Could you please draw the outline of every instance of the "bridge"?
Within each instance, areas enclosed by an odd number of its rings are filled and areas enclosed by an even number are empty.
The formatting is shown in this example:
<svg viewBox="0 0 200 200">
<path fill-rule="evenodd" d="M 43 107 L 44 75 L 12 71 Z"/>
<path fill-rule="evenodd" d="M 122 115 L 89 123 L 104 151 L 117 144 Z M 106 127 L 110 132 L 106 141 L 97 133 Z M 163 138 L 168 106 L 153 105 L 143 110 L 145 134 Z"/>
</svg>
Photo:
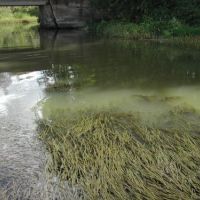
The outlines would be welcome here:
<svg viewBox="0 0 200 200">
<path fill-rule="evenodd" d="M 43 28 L 51 28 L 55 29 L 68 28 L 80 28 L 84 26 L 87 21 L 91 19 L 92 15 L 89 3 L 89 0 L 66 0 L 68 1 L 62 0 L 0 0 L 0 6 L 39 6 L 39 16 L 40 26 Z"/>
<path fill-rule="evenodd" d="M 48 4 L 48 0 L 0 0 L 0 6 L 43 6 L 47 4 Z"/>
</svg>

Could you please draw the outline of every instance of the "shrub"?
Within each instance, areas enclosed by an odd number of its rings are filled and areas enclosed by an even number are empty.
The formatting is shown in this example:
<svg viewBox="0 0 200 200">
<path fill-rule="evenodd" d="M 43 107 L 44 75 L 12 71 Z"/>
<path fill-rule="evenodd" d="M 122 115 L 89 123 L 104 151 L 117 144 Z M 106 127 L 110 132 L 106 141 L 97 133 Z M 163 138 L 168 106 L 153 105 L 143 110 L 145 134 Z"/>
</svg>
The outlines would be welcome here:
<svg viewBox="0 0 200 200">
<path fill-rule="evenodd" d="M 99 9 L 103 14 L 104 19 L 125 19 L 131 21 L 136 21 L 136 22 L 145 16 L 153 17 L 156 20 L 163 20 L 165 21 L 173 18 L 174 17 L 188 24 L 194 25 L 200 23 L 200 7 L 199 0 L 145 0 L 141 1 L 135 0 L 127 0 L 123 1 L 115 0 L 90 0 L 93 7 Z"/>
</svg>

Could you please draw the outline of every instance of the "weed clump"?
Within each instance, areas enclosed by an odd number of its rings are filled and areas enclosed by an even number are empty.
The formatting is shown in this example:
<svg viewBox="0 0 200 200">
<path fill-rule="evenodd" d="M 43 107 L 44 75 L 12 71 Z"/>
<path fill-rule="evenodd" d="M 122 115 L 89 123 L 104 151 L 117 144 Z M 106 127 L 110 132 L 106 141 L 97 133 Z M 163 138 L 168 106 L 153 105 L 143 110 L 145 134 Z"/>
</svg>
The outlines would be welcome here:
<svg viewBox="0 0 200 200">
<path fill-rule="evenodd" d="M 62 92 L 69 91 L 71 87 L 70 85 L 63 81 L 59 81 L 53 84 L 48 84 L 45 89 L 46 92 Z"/>
<path fill-rule="evenodd" d="M 132 114 L 112 112 L 103 112 L 87 111 L 72 115 L 68 112 L 60 111 L 55 113 L 47 120 L 42 120 L 38 121 L 39 127 L 39 136 L 46 146 L 51 155 L 48 167 L 50 171 L 56 173 L 61 179 L 69 181 L 73 185 L 78 185 L 83 188 L 87 199 L 159 199 L 200 199 L 200 138 L 188 134 L 187 132 L 153 129 L 140 124 L 140 120 Z"/>
</svg>

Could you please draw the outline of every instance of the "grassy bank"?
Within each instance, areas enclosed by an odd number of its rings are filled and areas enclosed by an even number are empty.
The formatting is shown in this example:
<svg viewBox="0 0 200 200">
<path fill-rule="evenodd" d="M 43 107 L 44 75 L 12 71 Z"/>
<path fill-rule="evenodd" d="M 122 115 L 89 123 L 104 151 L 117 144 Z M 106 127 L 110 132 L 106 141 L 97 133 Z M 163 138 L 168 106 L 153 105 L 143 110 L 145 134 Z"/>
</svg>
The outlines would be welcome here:
<svg viewBox="0 0 200 200">
<path fill-rule="evenodd" d="M 35 7 L 4 7 L 0 8 L 0 23 L 2 24 L 6 24 L 23 23 L 37 23 L 38 17 L 38 9 Z"/>
<path fill-rule="evenodd" d="M 200 49 L 200 27 L 193 27 L 183 24 L 174 18 L 172 20 L 166 21 L 155 21 L 151 19 L 146 19 L 138 23 L 122 22 L 118 21 L 112 22 L 102 22 L 95 24 L 90 25 L 89 28 L 90 31 L 95 33 L 100 36 L 111 38 L 132 39 L 140 40 L 149 39 L 161 39 L 165 42 L 171 44 L 175 44 L 180 46 L 189 47 Z"/>
<path fill-rule="evenodd" d="M 82 188 L 83 192 L 79 196 L 84 196 L 88 199 L 120 199 L 118 200 L 133 199 L 196 199 L 200 198 L 199 166 L 200 164 L 200 138 L 189 134 L 187 130 L 165 129 L 161 129 L 151 128 L 141 124 L 137 115 L 126 113 L 120 113 L 112 111 L 98 111 L 88 110 L 73 114 L 68 111 L 61 111 L 53 112 L 51 117 L 47 120 L 39 120 L 39 128 L 40 138 L 45 144 L 51 155 L 49 162 L 48 169 L 59 176 L 62 180 L 66 180 L 74 186 Z"/>
</svg>

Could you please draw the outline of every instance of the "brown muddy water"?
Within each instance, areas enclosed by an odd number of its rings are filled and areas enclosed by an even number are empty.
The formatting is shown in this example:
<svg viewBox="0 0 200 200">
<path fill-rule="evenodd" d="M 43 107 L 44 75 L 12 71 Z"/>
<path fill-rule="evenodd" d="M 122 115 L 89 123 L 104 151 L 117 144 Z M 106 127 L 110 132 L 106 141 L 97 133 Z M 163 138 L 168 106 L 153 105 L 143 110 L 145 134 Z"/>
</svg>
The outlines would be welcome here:
<svg viewBox="0 0 200 200">
<path fill-rule="evenodd" d="M 18 195 L 20 199 L 28 199 L 31 192 L 38 195 L 36 199 L 57 199 L 52 196 L 50 197 L 40 195 L 47 186 L 45 167 L 46 153 L 42 143 L 37 139 L 36 120 L 38 116 L 47 117 L 52 109 L 67 108 L 75 112 L 84 108 L 96 108 L 100 109 L 109 108 L 130 112 L 136 112 L 140 114 L 144 122 L 156 126 L 167 126 L 166 117 L 161 120 L 160 116 L 172 110 L 182 106 L 199 111 L 200 107 L 200 51 L 179 48 L 165 45 L 160 42 L 125 41 L 102 39 L 95 38 L 84 32 L 70 31 L 39 31 L 35 28 L 28 27 L 24 28 L 18 26 L 10 27 L 0 33 L 0 190 L 12 193 L 11 199 Z M 191 118 L 197 127 L 199 118 Z M 55 84 L 60 84 L 63 88 L 56 88 Z M 25 195 L 20 197 L 22 191 L 27 191 Z M 199 134 L 198 127 L 194 134 Z M 18 192 L 13 193 L 15 187 Z"/>
</svg>

